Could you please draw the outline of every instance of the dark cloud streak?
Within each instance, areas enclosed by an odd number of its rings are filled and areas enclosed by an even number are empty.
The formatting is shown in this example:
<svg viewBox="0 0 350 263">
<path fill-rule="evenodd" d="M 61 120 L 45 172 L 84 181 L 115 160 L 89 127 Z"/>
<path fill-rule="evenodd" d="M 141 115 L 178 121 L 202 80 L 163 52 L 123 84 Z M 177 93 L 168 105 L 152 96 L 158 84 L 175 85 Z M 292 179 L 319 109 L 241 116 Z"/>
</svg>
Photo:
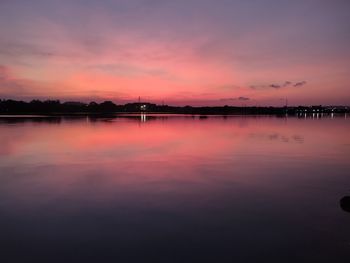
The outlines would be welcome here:
<svg viewBox="0 0 350 263">
<path fill-rule="evenodd" d="M 266 89 L 270 89 L 270 88 L 278 90 L 279 89 L 289 87 L 300 87 L 306 85 L 307 82 L 305 81 L 296 82 L 294 83 L 290 81 L 285 81 L 284 83 L 280 84 L 272 83 L 274 84 L 264 85 L 266 84 L 260 85 L 251 85 L 250 88 L 256 90 L 262 89 L 260 90 Z"/>
<path fill-rule="evenodd" d="M 295 87 L 300 87 L 306 85 L 307 82 L 305 81 L 300 81 L 302 82 L 298 82 L 293 85 Z"/>
<path fill-rule="evenodd" d="M 239 96 L 241 97 L 227 98 L 223 98 L 219 100 L 221 101 L 247 101 L 251 99 L 247 97 Z"/>
</svg>

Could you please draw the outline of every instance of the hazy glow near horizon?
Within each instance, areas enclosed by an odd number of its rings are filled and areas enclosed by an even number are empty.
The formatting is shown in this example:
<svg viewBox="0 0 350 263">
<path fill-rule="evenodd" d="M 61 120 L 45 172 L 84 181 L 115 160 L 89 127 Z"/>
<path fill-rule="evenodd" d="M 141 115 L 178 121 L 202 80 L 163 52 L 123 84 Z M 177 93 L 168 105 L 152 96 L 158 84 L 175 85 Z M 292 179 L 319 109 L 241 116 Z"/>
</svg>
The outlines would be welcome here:
<svg viewBox="0 0 350 263">
<path fill-rule="evenodd" d="M 0 8 L 0 98 L 30 99 L 35 98 L 52 98 L 66 100 L 102 100 L 109 99 L 119 103 L 136 100 L 140 96 L 145 100 L 170 104 L 215 105 L 282 105 L 286 97 L 293 104 L 350 104 L 349 74 L 350 62 L 350 18 L 348 14 L 350 2 L 339 0 L 313 0 L 287 1 L 276 0 L 256 1 L 202 0 L 173 1 L 167 0 L 89 0 L 61 1 L 45 0 L 32 1 L 18 0 L 1 0 Z"/>
</svg>

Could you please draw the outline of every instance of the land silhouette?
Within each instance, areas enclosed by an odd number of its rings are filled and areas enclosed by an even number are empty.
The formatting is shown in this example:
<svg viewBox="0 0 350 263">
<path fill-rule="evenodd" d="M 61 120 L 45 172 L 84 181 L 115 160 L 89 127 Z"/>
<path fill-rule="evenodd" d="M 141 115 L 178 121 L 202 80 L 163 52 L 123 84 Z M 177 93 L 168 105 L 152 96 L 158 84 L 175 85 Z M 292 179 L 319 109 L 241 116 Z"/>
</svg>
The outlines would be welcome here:
<svg viewBox="0 0 350 263">
<path fill-rule="evenodd" d="M 350 196 L 344 196 L 340 201 L 340 205 L 343 210 L 347 212 L 350 212 Z"/>
<path fill-rule="evenodd" d="M 97 114 L 132 113 L 142 112 L 157 113 L 182 114 L 217 115 L 232 115 L 236 114 L 249 115 L 275 115 L 288 114 L 292 115 L 326 113 L 350 113 L 350 107 L 344 106 L 324 106 L 320 105 L 312 106 L 286 106 L 282 107 L 266 106 L 259 107 L 257 106 L 207 106 L 198 107 L 188 106 L 179 106 L 159 105 L 147 102 L 141 102 L 129 103 L 122 105 L 118 105 L 111 101 L 105 101 L 101 103 L 93 102 L 88 103 L 72 101 L 64 102 L 57 100 L 33 100 L 29 102 L 8 99 L 6 100 L 0 100 L 0 114 L 43 114 L 58 115 Z"/>
</svg>

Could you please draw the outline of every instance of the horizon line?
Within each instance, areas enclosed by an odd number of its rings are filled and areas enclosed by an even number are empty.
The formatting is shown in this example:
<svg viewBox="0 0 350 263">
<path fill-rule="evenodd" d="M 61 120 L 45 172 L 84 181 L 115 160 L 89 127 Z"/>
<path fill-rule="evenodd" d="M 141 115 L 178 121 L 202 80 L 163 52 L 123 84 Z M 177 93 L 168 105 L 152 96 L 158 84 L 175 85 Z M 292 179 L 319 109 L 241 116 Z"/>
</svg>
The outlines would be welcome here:
<svg viewBox="0 0 350 263">
<path fill-rule="evenodd" d="M 291 104 L 280 106 L 270 104 L 260 105 L 259 104 L 253 105 L 246 105 L 250 103 L 241 103 L 241 105 L 234 105 L 230 104 L 220 105 L 196 105 L 184 104 L 180 105 L 166 104 L 165 102 L 159 103 L 155 102 L 151 100 L 147 101 L 129 101 L 129 103 L 127 99 L 124 103 L 118 103 L 114 100 L 110 99 L 88 100 L 88 102 L 85 100 L 80 101 L 78 100 L 54 99 L 50 98 L 44 99 L 20 99 L 4 98 L 0 98 L 0 101 L 12 101 L 29 103 L 33 101 L 47 102 L 50 101 L 57 101 L 62 104 L 67 103 L 78 103 L 87 105 L 91 103 L 98 103 L 100 104 L 104 102 L 111 102 L 117 106 L 124 106 L 128 104 L 153 104 L 157 106 L 180 107 L 191 107 L 195 108 L 206 107 L 242 107 L 240 108 L 249 107 L 257 108 L 262 107 L 284 108 L 299 107 L 343 107 L 350 108 L 350 105 L 342 104 Z"/>
</svg>

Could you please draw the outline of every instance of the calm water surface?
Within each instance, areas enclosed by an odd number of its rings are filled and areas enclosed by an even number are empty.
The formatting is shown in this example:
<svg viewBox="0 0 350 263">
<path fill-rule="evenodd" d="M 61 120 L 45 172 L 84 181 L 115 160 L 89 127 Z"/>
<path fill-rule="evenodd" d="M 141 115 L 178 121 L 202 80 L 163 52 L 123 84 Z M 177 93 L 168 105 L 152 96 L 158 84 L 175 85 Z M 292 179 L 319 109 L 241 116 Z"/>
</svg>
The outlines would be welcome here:
<svg viewBox="0 0 350 263">
<path fill-rule="evenodd" d="M 87 118 L 0 118 L 0 262 L 15 262 L 350 262 L 350 214 L 340 208 L 339 201 L 343 196 L 350 195 L 350 119 L 343 117 L 331 118 L 215 117 L 206 118 L 177 116 L 91 119 Z"/>
</svg>

